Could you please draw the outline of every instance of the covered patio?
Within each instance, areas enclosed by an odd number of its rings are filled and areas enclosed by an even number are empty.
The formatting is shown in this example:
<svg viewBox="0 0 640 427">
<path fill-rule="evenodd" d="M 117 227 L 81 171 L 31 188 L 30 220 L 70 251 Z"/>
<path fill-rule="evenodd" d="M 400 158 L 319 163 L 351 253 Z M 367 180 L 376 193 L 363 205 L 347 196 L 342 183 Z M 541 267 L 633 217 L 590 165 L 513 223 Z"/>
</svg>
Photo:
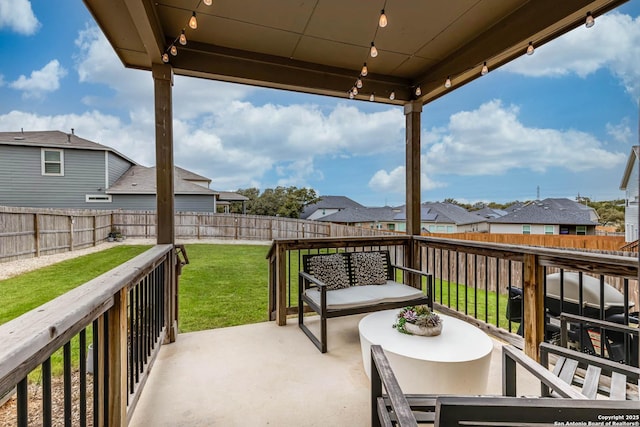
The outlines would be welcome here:
<svg viewBox="0 0 640 427">
<path fill-rule="evenodd" d="M 26 375 L 41 364 L 44 370 L 51 354 L 61 348 L 70 352 L 70 340 L 80 334 L 80 376 L 85 375 L 86 329 L 92 328 L 94 348 L 100 349 L 94 363 L 94 425 L 260 425 L 370 425 L 369 384 L 363 370 L 357 331 L 357 316 L 332 320 L 329 354 L 320 354 L 288 317 L 298 311 L 288 303 L 296 271 L 291 265 L 300 250 L 393 246 L 395 259 L 406 267 L 440 274 L 440 308 L 458 311 L 458 294 L 444 298 L 443 280 L 467 281 L 467 272 L 477 268 L 477 259 L 485 257 L 485 272 L 502 261 L 510 275 L 515 262 L 524 292 L 524 340 L 486 320 L 474 323 L 523 344 L 526 353 L 537 359 L 538 345 L 544 338 L 544 276 L 548 267 L 622 278 L 625 284 L 638 275 L 638 260 L 501 245 L 459 242 L 420 237 L 421 170 L 420 147 L 422 106 L 452 91 L 620 5 L 625 0 L 457 0 L 442 2 L 415 0 L 285 0 L 274 2 L 255 0 L 114 0 L 83 0 L 125 66 L 150 71 L 155 90 L 157 198 L 157 247 L 121 267 L 0 328 L 8 340 L 0 352 L 0 393 L 18 384 L 18 398 L 26 401 Z M 406 181 L 407 235 L 389 239 L 302 239 L 275 241 L 269 256 L 270 314 L 273 322 L 178 336 L 178 276 L 187 259 L 184 249 L 175 245 L 172 83 L 174 74 L 192 77 L 402 106 L 406 120 Z M 500 363 L 496 356 L 501 343 L 495 340 L 489 393 L 500 394 Z M 27 425 L 25 407 L 18 415 L 20 425 Z M 462 318 L 473 322 L 465 304 Z M 381 14 L 388 18 L 388 26 L 380 23 Z"/>
</svg>

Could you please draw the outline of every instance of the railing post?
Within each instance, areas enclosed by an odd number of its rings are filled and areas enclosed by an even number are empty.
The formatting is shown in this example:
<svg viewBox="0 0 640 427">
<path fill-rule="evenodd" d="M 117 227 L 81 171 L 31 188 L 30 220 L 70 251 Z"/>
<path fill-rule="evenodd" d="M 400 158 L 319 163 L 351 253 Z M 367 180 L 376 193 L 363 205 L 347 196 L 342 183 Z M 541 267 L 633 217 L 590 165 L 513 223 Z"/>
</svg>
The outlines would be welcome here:
<svg viewBox="0 0 640 427">
<path fill-rule="evenodd" d="M 286 251 L 284 246 L 278 244 L 276 250 L 276 319 L 277 325 L 282 326 L 286 325 L 287 308 L 286 305 Z"/>
<path fill-rule="evenodd" d="M 108 425 L 116 427 L 126 425 L 127 416 L 126 412 L 127 408 L 127 290 L 124 288 L 114 295 L 114 306 L 109 310 L 108 321 L 108 370 L 109 374 L 107 380 L 109 385 L 108 408 L 109 415 L 108 420 Z"/>
<path fill-rule="evenodd" d="M 524 328 L 524 350 L 527 355 L 539 362 L 539 344 L 544 341 L 545 312 L 544 301 L 544 274 L 543 269 L 538 263 L 538 256 L 530 254 L 524 254 L 524 281 L 523 285 L 524 293 L 524 298 L 523 302 L 524 308 L 523 318 Z"/>
</svg>

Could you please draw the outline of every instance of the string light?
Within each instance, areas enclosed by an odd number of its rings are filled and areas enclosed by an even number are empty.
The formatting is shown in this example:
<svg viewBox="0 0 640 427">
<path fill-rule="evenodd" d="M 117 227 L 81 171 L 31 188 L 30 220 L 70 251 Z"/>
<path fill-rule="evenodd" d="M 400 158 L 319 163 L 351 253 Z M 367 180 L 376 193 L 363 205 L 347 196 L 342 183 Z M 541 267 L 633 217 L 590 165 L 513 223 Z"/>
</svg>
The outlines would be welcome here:
<svg viewBox="0 0 640 427">
<path fill-rule="evenodd" d="M 349 91 L 349 97 L 350 99 L 354 99 L 355 96 L 353 92 L 351 91 Z"/>
<path fill-rule="evenodd" d="M 367 65 L 366 62 L 365 62 L 361 70 L 360 76 L 361 75 L 362 77 L 366 77 L 368 73 Z"/>
<path fill-rule="evenodd" d="M 354 86 L 352 89 L 352 93 L 355 95 L 358 95 L 358 91 L 357 87 Z"/>
<path fill-rule="evenodd" d="M 591 13 L 592 12 L 587 12 L 586 16 L 585 25 L 586 28 L 590 28 L 594 26 L 595 22 L 595 20 Z"/>
<path fill-rule="evenodd" d="M 445 82 L 444 87 L 446 88 L 450 88 L 452 84 L 450 77 L 448 76 Z"/>
<path fill-rule="evenodd" d="M 530 41 L 526 51 L 527 55 L 532 55 L 535 51 L 535 49 L 532 42 Z"/>
<path fill-rule="evenodd" d="M 197 29 L 198 23 L 197 24 L 196 12 L 194 11 L 191 18 L 190 19 L 188 24 L 190 28 L 195 29 Z"/>
<path fill-rule="evenodd" d="M 177 47 L 175 45 L 171 45 L 170 50 L 170 52 L 172 56 L 176 56 L 178 52 L 177 51 Z"/>
<path fill-rule="evenodd" d="M 483 76 L 487 74 L 489 72 L 486 61 L 485 61 L 481 70 L 481 75 Z"/>
<path fill-rule="evenodd" d="M 211 6 L 212 4 L 212 0 L 203 0 L 203 3 L 207 6 Z"/>
<path fill-rule="evenodd" d="M 371 42 L 370 55 L 373 59 L 374 58 L 378 56 L 378 51 L 376 47 L 375 46 L 374 42 Z"/>
<path fill-rule="evenodd" d="M 179 43 L 184 46 L 185 45 L 187 44 L 187 40 L 186 38 L 185 31 L 183 28 L 179 37 Z"/>
<path fill-rule="evenodd" d="M 415 95 L 417 96 L 421 96 L 421 87 L 419 86 L 417 86 L 415 90 Z"/>
<path fill-rule="evenodd" d="M 375 102 L 375 97 L 374 93 L 371 93 L 370 98 L 369 96 L 369 101 L 373 102 L 374 100 Z"/>
<path fill-rule="evenodd" d="M 359 77 L 356 81 L 356 85 L 354 85 L 358 88 L 362 88 L 363 84 L 362 80 Z"/>
<path fill-rule="evenodd" d="M 168 63 L 169 61 L 169 55 L 165 52 L 162 56 L 162 60 L 164 63 Z"/>
<path fill-rule="evenodd" d="M 379 20 L 379 27 L 383 28 L 387 26 L 388 24 L 387 16 L 385 14 L 385 10 L 383 9 L 382 8 L 381 13 Z"/>
<path fill-rule="evenodd" d="M 392 91 L 390 94 L 389 98 L 390 100 L 394 100 L 395 98 L 395 91 Z"/>
</svg>

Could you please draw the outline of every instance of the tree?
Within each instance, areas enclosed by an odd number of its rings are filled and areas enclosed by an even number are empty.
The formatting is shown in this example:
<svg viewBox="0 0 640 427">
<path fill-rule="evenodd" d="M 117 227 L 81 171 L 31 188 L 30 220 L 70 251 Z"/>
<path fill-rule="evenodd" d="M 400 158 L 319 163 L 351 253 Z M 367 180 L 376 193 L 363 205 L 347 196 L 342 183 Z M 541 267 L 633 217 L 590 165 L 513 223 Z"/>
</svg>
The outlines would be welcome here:
<svg viewBox="0 0 640 427">
<path fill-rule="evenodd" d="M 305 188 L 289 187 L 278 186 L 274 189 L 266 189 L 260 194 L 258 188 L 240 189 L 236 192 L 250 198 L 246 203 L 246 214 L 270 216 L 278 216 L 294 218 L 298 218 L 304 207 L 308 204 L 317 202 L 318 198 L 314 190 Z M 237 207 L 233 207 L 231 212 L 236 212 Z"/>
</svg>

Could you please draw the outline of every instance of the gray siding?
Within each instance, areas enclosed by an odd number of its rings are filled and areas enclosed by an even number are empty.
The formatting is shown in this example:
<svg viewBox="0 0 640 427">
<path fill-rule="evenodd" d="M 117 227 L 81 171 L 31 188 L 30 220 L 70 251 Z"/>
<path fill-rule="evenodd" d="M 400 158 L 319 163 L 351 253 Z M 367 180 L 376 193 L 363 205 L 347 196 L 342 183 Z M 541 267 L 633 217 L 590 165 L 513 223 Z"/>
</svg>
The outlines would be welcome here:
<svg viewBox="0 0 640 427">
<path fill-rule="evenodd" d="M 41 147 L 12 146 L 0 145 L 0 205 L 34 207 L 103 208 L 111 208 L 109 203 L 85 203 L 85 194 L 104 194 L 105 170 L 104 151 L 69 149 L 64 149 L 64 176 L 43 176 L 41 172 Z"/>
<path fill-rule="evenodd" d="M 112 203 L 102 205 L 109 205 L 108 209 L 139 210 L 156 210 L 156 199 L 155 195 L 143 194 L 145 195 L 136 195 L 114 194 L 112 197 Z M 175 195 L 175 211 L 200 212 L 214 212 L 214 197 L 210 195 Z"/>
<path fill-rule="evenodd" d="M 109 174 L 108 178 L 109 182 L 108 184 L 110 188 L 133 164 L 112 152 L 108 152 L 108 170 Z"/>
</svg>

